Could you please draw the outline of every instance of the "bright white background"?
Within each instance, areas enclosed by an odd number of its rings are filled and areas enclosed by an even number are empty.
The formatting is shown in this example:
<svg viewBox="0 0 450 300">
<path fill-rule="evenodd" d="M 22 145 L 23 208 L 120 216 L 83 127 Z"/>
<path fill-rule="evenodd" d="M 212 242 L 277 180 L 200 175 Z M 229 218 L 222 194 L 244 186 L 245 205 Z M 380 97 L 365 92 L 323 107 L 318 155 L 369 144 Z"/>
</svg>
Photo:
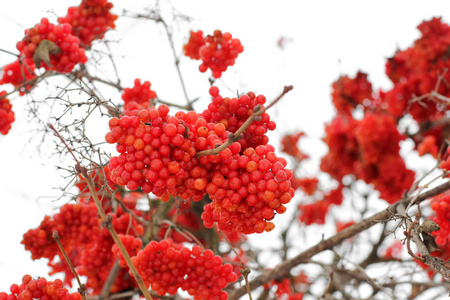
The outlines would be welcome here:
<svg viewBox="0 0 450 300">
<path fill-rule="evenodd" d="M 303 130 L 308 134 L 301 147 L 314 158 L 303 174 L 313 174 L 317 168 L 318 159 L 327 149 L 318 140 L 323 136 L 324 122 L 331 120 L 334 113 L 330 99 L 331 83 L 344 73 L 353 76 L 359 70 L 367 72 L 375 88 L 389 88 L 390 84 L 383 71 L 386 59 L 394 54 L 395 50 L 407 48 L 419 35 L 416 25 L 435 16 L 443 16 L 445 22 L 450 22 L 450 1 L 380 1 L 266 1 L 262 0 L 184 1 L 170 1 L 179 12 L 193 18 L 189 26 L 184 23 L 175 28 L 175 43 L 180 51 L 190 29 L 211 33 L 215 29 L 229 32 L 240 39 L 246 50 L 236 59 L 236 65 L 227 71 L 218 85 L 224 94 L 233 95 L 235 90 L 262 93 L 270 100 L 279 94 L 284 85 L 294 85 L 294 90 L 270 112 L 281 133 Z M 9 134 L 0 138 L 0 291 L 8 291 L 11 283 L 18 282 L 25 273 L 35 276 L 46 276 L 46 261 L 33 261 L 20 243 L 23 234 L 29 229 L 37 227 L 45 214 L 51 213 L 61 204 L 55 201 L 60 193 L 53 188 L 65 185 L 55 168 L 56 164 L 70 165 L 70 161 L 62 162 L 50 155 L 53 144 L 43 145 L 39 154 L 36 141 L 27 143 L 35 134 L 27 111 L 25 98 L 11 97 L 16 120 Z M 111 44 L 123 85 L 130 86 L 135 78 L 152 81 L 152 87 L 162 99 L 183 104 L 184 100 L 173 64 L 173 58 L 162 28 L 150 22 L 119 18 L 115 32 L 107 33 L 107 39 L 118 42 Z M 65 15 L 67 7 L 80 4 L 78 0 L 67 1 L 49 0 L 33 1 L 15 0 L 4 3 L 0 12 L 1 48 L 16 53 L 15 45 L 23 36 L 24 29 L 34 26 L 44 16 L 55 22 L 55 16 Z M 181 64 L 190 98 L 202 97 L 194 107 L 202 111 L 207 106 L 208 74 L 197 73 L 198 62 L 183 58 Z M 150 1 L 114 1 L 114 12 L 120 15 L 123 9 L 138 11 Z M 15 58 L 0 51 L 0 66 L 12 62 Z M 256 238 L 265 242 L 275 240 L 275 232 Z M 121 95 L 111 90 L 105 94 L 109 98 L 119 102 Z M 99 137 L 106 133 L 106 123 L 98 124 Z M 44 99 L 47 95 L 44 88 L 37 92 L 35 99 Z M 277 46 L 277 42 L 283 36 L 286 40 L 284 50 Z M 272 134 L 273 143 L 278 146 L 279 136 Z M 163 5 L 167 12 L 169 6 Z M 293 211 L 294 204 L 289 207 Z"/>
</svg>

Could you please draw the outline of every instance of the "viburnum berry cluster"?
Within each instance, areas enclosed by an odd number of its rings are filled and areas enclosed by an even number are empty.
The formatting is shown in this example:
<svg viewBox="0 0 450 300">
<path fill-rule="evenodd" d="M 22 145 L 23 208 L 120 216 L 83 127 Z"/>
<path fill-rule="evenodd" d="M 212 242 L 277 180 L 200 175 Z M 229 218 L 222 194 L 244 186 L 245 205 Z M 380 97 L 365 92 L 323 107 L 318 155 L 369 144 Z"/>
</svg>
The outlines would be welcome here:
<svg viewBox="0 0 450 300">
<path fill-rule="evenodd" d="M 300 131 L 294 134 L 290 134 L 284 135 L 281 141 L 281 151 L 289 155 L 294 158 L 297 163 L 302 161 L 303 159 L 307 159 L 308 155 L 304 154 L 298 147 L 298 142 L 300 138 L 305 136 L 305 133 Z"/>
<path fill-rule="evenodd" d="M 336 81 L 332 85 L 333 90 L 332 95 L 332 101 L 336 109 L 340 113 L 350 113 L 359 105 L 365 107 L 369 106 L 373 99 L 373 94 L 372 85 L 367 79 L 367 74 L 359 71 L 354 78 L 350 78 L 347 76 L 342 76 Z"/>
<path fill-rule="evenodd" d="M 152 84 L 148 81 L 145 81 L 142 85 L 140 79 L 135 79 L 133 88 L 125 88 L 122 95 L 122 98 L 124 102 L 124 107 L 123 114 L 130 116 L 137 116 L 138 112 L 143 109 L 151 108 L 151 100 L 154 100 L 156 97 L 156 92 L 150 89 Z"/>
<path fill-rule="evenodd" d="M 27 64 L 30 65 L 36 61 L 37 56 L 43 60 L 42 65 L 46 70 L 55 70 L 62 73 L 69 73 L 79 63 L 85 63 L 87 59 L 84 48 L 80 46 L 78 37 L 74 36 L 71 32 L 72 29 L 70 25 L 66 23 L 59 25 L 51 24 L 47 18 L 42 18 L 40 23 L 29 29 L 25 30 L 25 37 L 17 43 L 17 48 L 24 57 Z M 46 53 L 49 57 L 48 61 L 43 57 L 46 55 L 41 53 Z M 42 48 L 44 44 L 47 48 Z M 40 51 L 36 55 L 36 51 Z"/>
<path fill-rule="evenodd" d="M 9 101 L 9 99 L 5 97 L 7 93 L 6 91 L 2 91 L 1 93 L 0 91 L 0 132 L 1 134 L 6 135 L 9 131 L 11 129 L 11 125 L 14 121 L 15 120 L 14 113 L 12 110 L 12 106 Z"/>
<path fill-rule="evenodd" d="M 342 195 L 343 186 L 339 185 L 337 188 L 330 191 L 326 193 L 320 198 L 311 203 L 303 203 L 299 204 L 298 209 L 298 220 L 306 225 L 310 225 L 314 223 L 319 224 L 325 224 L 325 219 L 331 205 L 341 205 L 343 200 L 343 193 Z"/>
<path fill-rule="evenodd" d="M 68 267 L 53 238 L 53 232 L 57 230 L 62 245 L 79 275 L 87 276 L 86 286 L 96 294 L 100 292 L 114 263 L 114 255 L 111 251 L 114 242 L 107 231 L 101 227 L 96 206 L 92 203 L 85 203 L 81 202 L 76 204 L 67 204 L 61 207 L 60 212 L 51 217 L 46 216 L 38 228 L 29 230 L 24 236 L 22 242 L 27 250 L 31 252 L 33 259 L 48 258 L 52 273 L 65 272 L 65 283 L 71 285 L 71 281 L 74 277 L 71 271 Z M 119 207 L 116 213 L 110 212 L 112 225 L 118 233 L 126 233 L 131 226 L 138 235 L 142 234 L 143 228 Z M 118 276 L 112 288 L 115 292 L 124 290 L 135 286 L 134 281 L 129 279 L 124 270 Z M 133 209 L 132 205 L 129 209 Z"/>
<path fill-rule="evenodd" d="M 203 35 L 203 31 L 199 30 L 200 31 L 190 31 L 190 35 L 189 38 L 188 43 L 183 46 L 184 54 L 189 57 L 193 59 L 197 60 L 201 59 L 200 52 L 200 48 L 206 44 L 206 41 Z"/>
<path fill-rule="evenodd" d="M 136 267 L 146 284 L 148 285 L 161 296 L 166 294 L 175 295 L 179 288 L 187 292 L 197 300 L 224 300 L 228 299 L 228 294 L 223 290 L 228 284 L 236 281 L 237 277 L 233 271 L 233 267 L 229 264 L 224 264 L 221 257 L 213 254 L 211 250 L 202 250 L 199 246 L 195 245 L 191 249 L 175 244 L 169 240 L 164 240 L 159 242 L 153 241 L 149 243 L 146 247 L 135 256 L 131 258 L 133 263 Z"/>
<path fill-rule="evenodd" d="M 243 52 L 244 49 L 239 39 L 233 38 L 230 33 L 223 33 L 219 30 L 215 30 L 213 35 L 209 35 L 203 38 L 202 36 L 203 32 L 199 31 L 195 32 L 191 31 L 189 41 L 184 47 L 185 55 L 195 59 L 201 59 L 202 63 L 199 67 L 200 72 L 206 72 L 208 68 L 212 71 L 212 76 L 215 78 L 220 78 L 223 72 L 225 72 L 229 66 L 233 66 L 238 55 Z"/>
<path fill-rule="evenodd" d="M 414 180 L 414 172 L 406 168 L 404 161 L 399 154 L 399 142 L 405 138 L 398 131 L 395 119 L 388 114 L 377 112 L 367 112 L 362 120 L 356 120 L 350 115 L 338 114 L 331 124 L 327 125 L 326 130 L 327 135 L 324 140 L 329 147 L 329 152 L 322 158 L 321 167 L 322 171 L 326 172 L 339 181 L 346 175 L 352 174 L 368 183 L 373 184 L 375 189 L 380 192 L 380 197 L 391 203 L 400 199 L 405 190 L 410 188 Z"/>
<path fill-rule="evenodd" d="M 274 212 L 285 213 L 285 206 L 293 196 L 294 192 L 290 185 L 292 174 L 286 167 L 286 160 L 275 155 L 273 146 L 268 145 L 267 130 L 275 128 L 275 124 L 266 113 L 261 114 L 260 119 L 250 125 L 239 142 L 233 142 L 217 156 L 211 155 L 196 157 L 199 151 L 211 150 L 227 141 L 255 110 L 258 105 L 260 110 L 266 99 L 263 95 L 255 96 L 252 92 L 238 98 L 222 98 L 217 87 L 210 87 L 210 93 L 214 101 L 200 116 L 193 111 L 185 112 L 177 112 L 174 117 L 169 115 L 169 108 L 165 105 L 141 110 L 134 116 L 126 116 L 110 119 L 110 129 L 105 138 L 108 143 L 117 143 L 116 149 L 121 155 L 111 158 L 109 165 L 112 181 L 133 190 L 140 188 L 146 193 L 151 192 L 165 201 L 175 196 L 188 200 L 200 201 L 207 193 L 213 202 L 206 205 L 202 218 L 206 227 L 211 228 L 217 221 L 219 228 L 227 232 L 236 230 L 247 234 L 257 232 L 270 231 L 274 226 L 270 221 L 275 216 Z"/>
<path fill-rule="evenodd" d="M 115 22 L 119 16 L 111 13 L 112 6 L 114 5 L 106 0 L 83 0 L 79 6 L 69 8 L 65 17 L 59 17 L 57 21 L 61 24 L 70 24 L 72 28 L 72 34 L 80 39 L 81 45 L 85 48 L 92 45 L 93 40 L 102 39 L 107 30 L 115 28 Z"/>
<path fill-rule="evenodd" d="M 59 279 L 52 281 L 48 281 L 45 277 L 41 277 L 34 279 L 29 274 L 23 276 L 21 284 L 12 284 L 10 288 L 10 294 L 4 292 L 0 292 L 0 300 L 11 300 L 15 299 L 24 300 L 31 300 L 35 299 L 42 300 L 80 300 L 82 299 L 81 295 L 77 292 L 70 293 L 67 289 L 63 287 L 63 282 Z"/>
<path fill-rule="evenodd" d="M 34 62 L 28 61 L 29 65 L 24 61 L 18 59 L 12 63 L 4 66 L 3 69 L 3 74 L 0 79 L 0 85 L 11 83 L 16 88 L 20 87 L 19 89 L 19 93 L 22 97 L 28 90 L 29 92 L 34 84 L 28 84 L 26 83 L 35 78 L 36 78 L 36 74 L 34 72 L 35 67 Z"/>
<path fill-rule="evenodd" d="M 444 83 L 450 79 L 450 74 L 444 70 L 450 68 L 450 63 L 447 58 L 450 45 L 450 26 L 442 22 L 441 18 L 433 18 L 432 20 L 424 22 L 417 27 L 421 33 L 421 37 L 415 41 L 413 46 L 405 50 L 397 51 L 393 57 L 389 59 L 386 65 L 386 73 L 395 86 L 383 95 L 383 101 L 388 105 L 388 109 L 390 113 L 397 117 L 402 117 L 408 113 L 419 122 L 424 122 L 430 120 L 436 120 L 442 118 L 446 109 L 446 103 L 437 98 L 431 97 L 430 92 L 435 91 L 441 95 L 446 97 L 450 96 L 450 88 Z M 422 98 L 423 95 L 429 95 L 429 97 Z"/>
</svg>

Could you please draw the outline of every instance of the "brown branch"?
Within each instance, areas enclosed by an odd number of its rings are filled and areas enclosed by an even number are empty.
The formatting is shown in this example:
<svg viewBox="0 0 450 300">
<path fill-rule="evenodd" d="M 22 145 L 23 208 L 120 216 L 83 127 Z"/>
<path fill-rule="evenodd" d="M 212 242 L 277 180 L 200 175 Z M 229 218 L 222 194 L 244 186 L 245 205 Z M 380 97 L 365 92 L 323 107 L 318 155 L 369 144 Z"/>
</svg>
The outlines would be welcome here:
<svg viewBox="0 0 450 300">
<path fill-rule="evenodd" d="M 226 142 L 219 146 L 215 148 L 198 152 L 197 152 L 196 156 L 199 157 L 210 155 L 216 155 L 222 151 L 227 148 L 233 143 L 239 140 L 241 135 L 251 124 L 257 116 L 259 116 L 274 105 L 286 94 L 293 89 L 293 85 L 289 86 L 285 86 L 282 93 L 269 105 L 266 107 L 259 109 L 252 114 L 241 126 Z"/>
<path fill-rule="evenodd" d="M 100 299 L 105 299 L 109 297 L 110 295 L 111 288 L 113 285 L 118 275 L 121 268 L 117 260 L 116 260 L 113 266 L 109 272 L 107 279 L 103 285 L 102 290 L 100 294 Z"/>
<path fill-rule="evenodd" d="M 71 270 L 78 283 L 79 287 L 78 291 L 80 294 L 83 300 L 86 300 L 86 285 L 82 284 L 76 271 L 70 259 L 66 253 L 60 241 L 58 233 L 56 230 L 54 230 L 52 236 L 58 245 L 58 246 Z"/>
<path fill-rule="evenodd" d="M 307 263 L 311 257 L 319 253 L 332 248 L 347 239 L 352 237 L 361 232 L 373 226 L 378 223 L 387 221 L 396 213 L 399 205 L 407 205 L 413 198 L 413 197 L 400 200 L 394 204 L 390 205 L 387 209 L 383 210 L 364 220 L 343 230 L 331 237 L 318 243 L 294 257 L 285 261 L 273 269 L 265 271 L 260 275 L 252 280 L 249 284 L 252 290 L 269 282 L 272 280 L 283 278 L 287 276 L 293 267 L 303 263 Z M 440 194 L 450 189 L 450 181 L 449 181 L 437 187 L 421 194 L 415 199 L 414 204 L 417 204 L 429 198 Z M 244 286 L 231 292 L 230 295 L 229 300 L 237 300 L 246 293 L 246 287 Z M 425 263 L 432 260 L 427 255 L 425 258 Z"/>
<path fill-rule="evenodd" d="M 419 234 L 420 230 L 419 225 L 419 221 L 421 214 L 420 206 L 418 204 L 418 211 L 416 214 L 414 222 L 412 222 L 408 219 L 405 219 L 405 223 L 409 226 L 406 239 L 407 244 L 408 252 L 413 258 L 422 262 L 441 274 L 445 279 L 450 280 L 450 270 L 444 264 L 444 260 L 438 257 L 435 257 L 430 254 L 425 242 L 421 239 Z M 420 253 L 420 257 L 413 253 L 409 245 L 411 238 L 416 246 L 419 253 Z"/>
</svg>

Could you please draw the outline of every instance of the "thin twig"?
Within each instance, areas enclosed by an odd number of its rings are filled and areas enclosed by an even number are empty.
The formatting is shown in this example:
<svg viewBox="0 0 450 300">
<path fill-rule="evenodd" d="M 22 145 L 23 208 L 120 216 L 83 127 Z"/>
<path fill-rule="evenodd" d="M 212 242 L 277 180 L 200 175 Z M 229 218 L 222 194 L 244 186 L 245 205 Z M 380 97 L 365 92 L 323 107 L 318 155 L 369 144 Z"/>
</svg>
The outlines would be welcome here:
<svg viewBox="0 0 450 300">
<path fill-rule="evenodd" d="M 249 296 L 250 300 L 252 300 L 251 290 L 249 285 L 248 276 L 250 273 L 250 269 L 247 268 L 244 263 L 240 256 L 236 250 L 232 245 L 227 238 L 220 229 L 219 232 L 233 251 L 240 261 L 242 265 L 241 273 L 243 276 L 246 283 L 247 292 Z"/>
<path fill-rule="evenodd" d="M 104 224 L 104 226 L 109 232 L 114 241 L 118 247 L 126 262 L 131 272 L 144 296 L 148 300 L 153 300 L 153 299 L 149 292 L 136 268 L 135 268 L 127 251 L 114 228 L 111 223 L 112 219 L 111 216 L 107 216 L 98 197 L 94 182 L 89 175 L 87 168 L 81 166 L 79 162 L 65 141 L 60 135 L 53 125 L 49 124 L 49 126 L 57 135 L 64 144 L 68 150 L 72 155 L 76 162 L 75 168 L 77 172 L 83 176 L 89 188 L 90 193 Z"/>
<path fill-rule="evenodd" d="M 56 242 L 66 261 L 75 277 L 77 281 L 79 286 L 78 290 L 83 300 L 86 300 L 86 285 L 82 284 L 76 271 L 70 259 L 66 253 L 60 241 L 58 233 L 55 229 L 52 235 L 53 238 Z"/>
</svg>

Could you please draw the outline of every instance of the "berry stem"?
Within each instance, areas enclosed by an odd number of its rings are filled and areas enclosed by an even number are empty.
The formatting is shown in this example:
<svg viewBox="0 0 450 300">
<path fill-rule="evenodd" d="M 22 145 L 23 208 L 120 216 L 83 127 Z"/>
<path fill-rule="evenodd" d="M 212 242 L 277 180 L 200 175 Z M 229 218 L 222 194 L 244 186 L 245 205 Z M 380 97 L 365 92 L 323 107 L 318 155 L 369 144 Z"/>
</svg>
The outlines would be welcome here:
<svg viewBox="0 0 450 300">
<path fill-rule="evenodd" d="M 80 294 L 83 300 L 86 300 L 86 285 L 82 284 L 77 273 L 76 272 L 70 259 L 67 255 L 60 241 L 58 233 L 55 229 L 52 235 L 53 238 L 56 242 L 65 259 L 76 279 L 78 283 L 79 287 L 78 291 Z"/>
<path fill-rule="evenodd" d="M 134 266 L 129 255 L 111 223 L 105 212 L 97 195 L 94 184 L 92 180 L 84 169 L 81 174 L 85 179 L 90 191 L 92 197 L 99 213 L 102 219 L 106 223 L 106 228 L 109 232 L 117 245 L 127 264 L 145 298 L 148 300 L 153 300 L 140 275 L 137 270 Z"/>
<path fill-rule="evenodd" d="M 264 113 L 268 109 L 274 105 L 286 94 L 293 89 L 293 85 L 289 86 L 285 86 L 282 93 L 273 101 L 266 107 L 261 108 L 254 112 L 230 138 L 224 143 L 218 147 L 212 149 L 201 151 L 196 154 L 197 157 L 212 155 L 216 155 L 222 151 L 227 148 L 233 143 L 239 140 L 242 133 L 249 127 L 256 117 Z"/>
<path fill-rule="evenodd" d="M 252 300 L 251 290 L 249 285 L 248 276 L 249 275 L 251 271 L 245 265 L 243 261 L 238 253 L 220 229 L 219 232 L 227 243 L 238 258 L 240 261 L 242 265 L 241 273 L 243 276 L 245 280 L 246 284 L 247 292 L 249 296 L 250 300 Z"/>
</svg>

